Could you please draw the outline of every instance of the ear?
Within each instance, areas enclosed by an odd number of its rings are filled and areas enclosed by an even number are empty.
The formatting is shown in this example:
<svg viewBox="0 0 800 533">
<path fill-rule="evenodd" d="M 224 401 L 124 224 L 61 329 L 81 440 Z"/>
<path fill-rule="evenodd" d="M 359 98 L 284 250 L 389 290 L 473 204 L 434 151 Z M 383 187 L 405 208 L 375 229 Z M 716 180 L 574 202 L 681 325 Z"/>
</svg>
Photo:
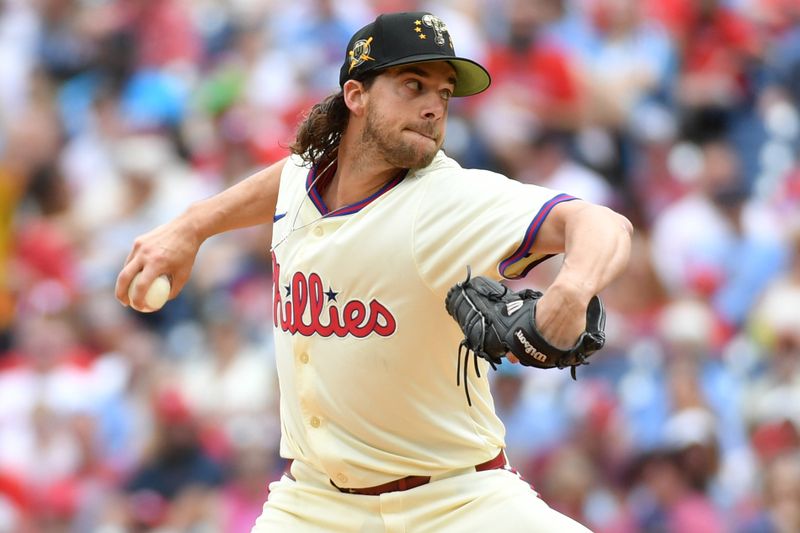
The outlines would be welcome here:
<svg viewBox="0 0 800 533">
<path fill-rule="evenodd" d="M 364 114 L 367 100 L 368 100 L 368 93 L 362 82 L 355 80 L 347 80 L 343 87 L 343 95 L 345 103 L 352 115 L 359 116 Z"/>
</svg>

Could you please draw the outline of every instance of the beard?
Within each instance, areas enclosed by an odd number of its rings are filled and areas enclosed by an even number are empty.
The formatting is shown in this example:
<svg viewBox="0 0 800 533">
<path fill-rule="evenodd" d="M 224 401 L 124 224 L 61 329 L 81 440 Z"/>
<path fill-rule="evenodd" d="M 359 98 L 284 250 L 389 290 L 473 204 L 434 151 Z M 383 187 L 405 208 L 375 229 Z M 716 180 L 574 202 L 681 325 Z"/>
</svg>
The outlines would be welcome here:
<svg viewBox="0 0 800 533">
<path fill-rule="evenodd" d="M 368 108 L 364 127 L 361 137 L 361 142 L 368 152 L 373 150 L 387 161 L 392 166 L 398 168 L 416 169 L 428 166 L 433 160 L 442 144 L 432 125 L 425 123 L 412 127 L 413 130 L 431 137 L 437 138 L 436 143 L 425 143 L 424 147 L 418 143 L 414 143 L 404 138 L 401 132 L 391 131 L 384 125 L 387 124 L 374 108 Z"/>
</svg>

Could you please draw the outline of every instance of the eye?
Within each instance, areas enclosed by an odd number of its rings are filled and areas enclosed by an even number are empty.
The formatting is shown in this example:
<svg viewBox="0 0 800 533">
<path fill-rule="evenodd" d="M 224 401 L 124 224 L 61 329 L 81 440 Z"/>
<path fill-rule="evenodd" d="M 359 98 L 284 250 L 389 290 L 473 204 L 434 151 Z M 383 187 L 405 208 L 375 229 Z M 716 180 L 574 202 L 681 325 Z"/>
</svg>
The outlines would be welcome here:
<svg viewBox="0 0 800 533">
<path fill-rule="evenodd" d="M 448 99 L 449 101 L 452 96 L 452 90 L 448 89 L 444 89 L 440 91 L 440 95 L 442 99 L 447 101 Z"/>
<path fill-rule="evenodd" d="M 422 84 L 419 80 L 413 79 L 409 79 L 405 84 L 407 87 L 416 92 L 420 91 L 422 88 Z"/>
</svg>

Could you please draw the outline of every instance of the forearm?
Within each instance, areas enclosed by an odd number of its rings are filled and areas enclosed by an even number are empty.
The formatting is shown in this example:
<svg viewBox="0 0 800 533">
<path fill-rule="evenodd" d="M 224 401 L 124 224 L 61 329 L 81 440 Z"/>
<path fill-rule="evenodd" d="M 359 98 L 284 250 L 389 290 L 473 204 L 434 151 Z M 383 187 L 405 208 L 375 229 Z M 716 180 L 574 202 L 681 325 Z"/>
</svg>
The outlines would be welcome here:
<svg viewBox="0 0 800 533">
<path fill-rule="evenodd" d="M 563 250 L 565 257 L 564 263 L 552 284 L 548 287 L 536 308 L 535 322 L 543 336 L 553 345 L 564 349 L 573 347 L 579 335 L 586 328 L 586 311 L 590 300 L 625 270 L 630 254 L 632 226 L 626 218 L 606 208 L 580 202 L 565 202 L 542 238 L 543 247 L 552 246 L 551 251 Z"/>
<path fill-rule="evenodd" d="M 137 273 L 141 272 L 141 278 L 131 296 L 136 304 L 141 307 L 146 290 L 157 276 L 165 275 L 172 280 L 171 297 L 175 298 L 189 278 L 198 251 L 205 240 L 214 235 L 230 230 L 271 222 L 276 206 L 281 173 L 285 159 L 251 176 L 232 187 L 210 198 L 193 204 L 183 214 L 139 237 L 134 241 L 133 248 L 117 278 L 115 293 L 119 301 L 125 305 L 131 304 L 128 290 L 132 280 Z"/>
<path fill-rule="evenodd" d="M 274 215 L 281 169 L 284 162 L 282 161 L 274 165 L 254 174 L 216 195 L 192 204 L 179 218 L 201 243 L 210 237 L 227 231 L 271 222 Z"/>
<path fill-rule="evenodd" d="M 632 226 L 626 218 L 605 207 L 586 204 L 565 220 L 564 230 L 565 246 L 563 265 L 550 288 L 573 292 L 579 301 L 586 302 L 594 295 L 600 292 L 625 270 L 630 254 Z"/>
</svg>

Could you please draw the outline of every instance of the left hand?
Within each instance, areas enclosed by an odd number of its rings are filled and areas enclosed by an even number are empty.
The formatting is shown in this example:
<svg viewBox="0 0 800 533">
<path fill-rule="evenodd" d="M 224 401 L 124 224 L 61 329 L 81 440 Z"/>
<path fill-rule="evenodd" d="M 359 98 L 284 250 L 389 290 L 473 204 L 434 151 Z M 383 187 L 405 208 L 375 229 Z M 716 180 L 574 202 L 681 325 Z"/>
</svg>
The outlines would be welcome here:
<svg viewBox="0 0 800 533">
<path fill-rule="evenodd" d="M 556 348 L 567 350 L 573 347 L 586 328 L 586 321 L 588 303 L 592 296 L 583 294 L 578 290 L 567 285 L 554 283 L 546 290 L 537 304 L 535 322 L 539 331 L 546 340 Z M 511 363 L 518 363 L 519 361 L 510 351 L 506 356 Z"/>
</svg>

